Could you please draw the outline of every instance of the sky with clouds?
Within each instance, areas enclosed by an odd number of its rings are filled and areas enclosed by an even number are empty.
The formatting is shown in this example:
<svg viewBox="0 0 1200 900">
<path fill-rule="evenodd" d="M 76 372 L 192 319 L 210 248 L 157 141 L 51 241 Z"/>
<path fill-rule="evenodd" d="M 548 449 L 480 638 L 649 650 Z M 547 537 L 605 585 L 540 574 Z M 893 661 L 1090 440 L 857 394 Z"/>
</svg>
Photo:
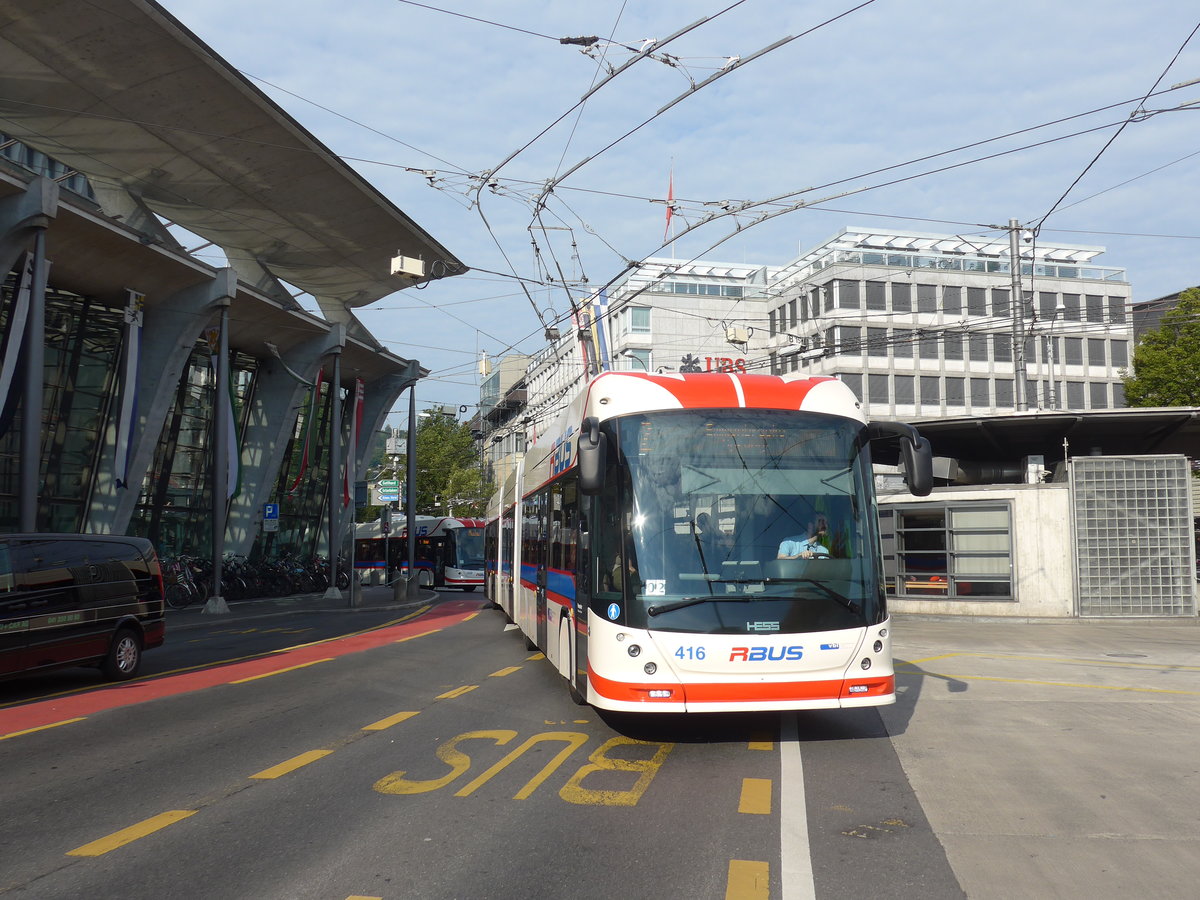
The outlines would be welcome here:
<svg viewBox="0 0 1200 900">
<path fill-rule="evenodd" d="M 1095 264 L 1126 268 L 1136 302 L 1199 284 L 1196 196 L 1200 188 L 1200 85 L 1170 89 L 1200 76 L 1200 8 L 1174 0 L 1011 0 L 1003 5 L 970 0 L 598 0 L 584 4 L 545 0 L 253 0 L 162 0 L 163 6 L 474 271 L 390 296 L 359 314 L 386 347 L 433 370 L 418 388 L 418 405 L 477 403 L 479 353 L 534 352 L 544 346 L 543 325 L 569 313 L 566 289 L 603 285 L 631 262 L 656 255 L 780 266 L 851 224 L 945 234 L 994 236 L 1011 219 L 1040 228 L 1040 240 L 1108 248 Z M 665 200 L 673 176 L 676 231 L 701 226 L 664 248 Z M 741 216 L 706 219 L 725 202 L 761 201 L 786 197 Z M 682 32 L 613 76 L 648 41 Z M 559 42 L 563 37 L 598 37 L 591 49 Z M 779 212 L 802 201 L 812 204 L 757 222 L 755 212 Z"/>
</svg>

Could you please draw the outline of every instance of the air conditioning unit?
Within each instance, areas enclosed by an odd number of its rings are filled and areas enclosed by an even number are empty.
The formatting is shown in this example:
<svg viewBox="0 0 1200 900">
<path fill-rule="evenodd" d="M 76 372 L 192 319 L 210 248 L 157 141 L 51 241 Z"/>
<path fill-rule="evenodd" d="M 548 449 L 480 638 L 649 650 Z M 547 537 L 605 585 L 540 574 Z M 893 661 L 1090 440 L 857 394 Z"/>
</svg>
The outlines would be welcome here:
<svg viewBox="0 0 1200 900">
<path fill-rule="evenodd" d="M 732 326 L 727 328 L 726 335 L 728 342 L 735 344 L 746 344 L 749 339 L 749 332 L 746 327 L 738 326 Z"/>
</svg>

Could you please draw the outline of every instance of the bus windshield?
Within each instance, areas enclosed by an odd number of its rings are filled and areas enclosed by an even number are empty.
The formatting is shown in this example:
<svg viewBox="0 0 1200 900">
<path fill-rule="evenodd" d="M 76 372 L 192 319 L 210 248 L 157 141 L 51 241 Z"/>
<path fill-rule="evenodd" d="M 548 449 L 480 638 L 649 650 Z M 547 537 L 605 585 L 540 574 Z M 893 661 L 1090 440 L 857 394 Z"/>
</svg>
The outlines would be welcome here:
<svg viewBox="0 0 1200 900">
<path fill-rule="evenodd" d="M 880 621 L 885 617 L 870 465 L 861 423 L 839 417 L 807 412 L 739 409 L 735 410 L 679 410 L 627 416 L 608 423 L 615 448 L 598 509 L 605 522 L 596 551 L 597 597 L 622 597 L 621 620 L 630 627 L 702 633 L 796 633 L 853 628 Z"/>
<path fill-rule="evenodd" d="M 484 565 L 484 531 L 482 527 L 462 527 L 454 530 L 456 541 L 457 566 L 463 568 L 483 569 Z"/>
</svg>

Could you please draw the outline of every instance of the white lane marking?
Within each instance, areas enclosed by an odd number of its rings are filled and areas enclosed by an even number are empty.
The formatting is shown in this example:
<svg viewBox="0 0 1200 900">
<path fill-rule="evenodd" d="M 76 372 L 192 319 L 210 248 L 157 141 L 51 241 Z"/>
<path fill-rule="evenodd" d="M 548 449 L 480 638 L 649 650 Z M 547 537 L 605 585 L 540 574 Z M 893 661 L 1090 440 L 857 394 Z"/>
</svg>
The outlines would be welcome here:
<svg viewBox="0 0 1200 900">
<path fill-rule="evenodd" d="M 798 737 L 798 725 L 795 713 L 781 714 L 780 743 L 781 773 L 779 799 L 781 843 L 781 867 L 780 880 L 782 900 L 815 900 L 816 896 L 813 875 L 809 838 L 803 769 Z"/>
</svg>

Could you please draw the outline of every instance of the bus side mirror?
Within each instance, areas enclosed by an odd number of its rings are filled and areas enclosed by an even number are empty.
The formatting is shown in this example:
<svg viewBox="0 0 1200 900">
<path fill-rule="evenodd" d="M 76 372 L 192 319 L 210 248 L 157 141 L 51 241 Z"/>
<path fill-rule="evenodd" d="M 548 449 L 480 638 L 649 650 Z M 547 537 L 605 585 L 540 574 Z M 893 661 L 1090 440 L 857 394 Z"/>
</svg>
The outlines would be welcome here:
<svg viewBox="0 0 1200 900">
<path fill-rule="evenodd" d="M 599 431 L 599 418 L 589 417 L 583 420 L 578 446 L 579 489 L 585 496 L 593 496 L 599 494 L 603 487 L 607 453 L 607 437 Z"/>
<path fill-rule="evenodd" d="M 927 496 L 931 492 L 933 481 L 931 445 L 927 439 L 918 435 L 915 441 L 906 436 L 901 438 L 900 446 L 906 477 L 907 485 L 911 494 L 915 496 Z"/>
<path fill-rule="evenodd" d="M 899 437 L 900 459 L 905 472 L 905 479 L 909 492 L 915 496 L 928 496 L 933 487 L 932 454 L 930 442 L 919 434 L 916 428 L 905 423 L 883 422 L 873 422 L 867 426 L 868 439 Z"/>
</svg>

